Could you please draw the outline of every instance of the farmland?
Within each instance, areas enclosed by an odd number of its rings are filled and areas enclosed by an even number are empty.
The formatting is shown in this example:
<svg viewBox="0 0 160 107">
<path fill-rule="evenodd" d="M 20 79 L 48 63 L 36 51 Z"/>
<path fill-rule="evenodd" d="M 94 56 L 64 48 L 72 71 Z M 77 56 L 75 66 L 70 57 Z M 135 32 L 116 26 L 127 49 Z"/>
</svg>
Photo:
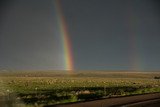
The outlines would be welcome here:
<svg viewBox="0 0 160 107">
<path fill-rule="evenodd" d="M 77 71 L 76 73 L 68 74 L 67 72 L 61 71 L 25 71 L 6 71 L 4 72 L 0 72 L 0 96 L 4 96 L 8 99 L 14 99 L 14 101 L 11 101 L 10 104 L 13 103 L 13 104 L 18 101 L 19 107 L 21 102 L 23 102 L 23 106 L 38 106 L 58 104 L 65 103 L 81 101 L 93 100 L 94 99 L 105 98 L 130 95 L 139 94 L 158 92 L 160 92 L 160 80 L 154 78 L 160 76 L 160 73 L 156 72 L 143 72 L 121 71 L 106 71 L 108 72 L 102 71 L 93 71 L 95 72 L 87 71 Z"/>
</svg>

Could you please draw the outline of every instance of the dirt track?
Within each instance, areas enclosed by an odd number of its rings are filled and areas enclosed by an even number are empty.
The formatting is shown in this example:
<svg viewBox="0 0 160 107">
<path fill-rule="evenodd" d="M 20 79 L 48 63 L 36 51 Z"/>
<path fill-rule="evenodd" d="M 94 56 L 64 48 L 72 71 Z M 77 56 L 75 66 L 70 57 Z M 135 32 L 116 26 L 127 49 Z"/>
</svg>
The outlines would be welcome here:
<svg viewBox="0 0 160 107">
<path fill-rule="evenodd" d="M 160 93 L 154 93 L 156 94 L 152 94 L 138 95 L 132 96 L 122 97 L 112 98 L 97 100 L 85 102 L 74 103 L 68 104 L 57 105 L 51 106 L 45 106 L 48 107 L 121 107 L 119 106 L 124 107 L 160 107 Z"/>
<path fill-rule="evenodd" d="M 123 107 L 160 107 L 160 99 L 152 99 L 154 100 L 149 100 L 141 102 L 134 103 L 130 104 L 123 105 Z"/>
</svg>

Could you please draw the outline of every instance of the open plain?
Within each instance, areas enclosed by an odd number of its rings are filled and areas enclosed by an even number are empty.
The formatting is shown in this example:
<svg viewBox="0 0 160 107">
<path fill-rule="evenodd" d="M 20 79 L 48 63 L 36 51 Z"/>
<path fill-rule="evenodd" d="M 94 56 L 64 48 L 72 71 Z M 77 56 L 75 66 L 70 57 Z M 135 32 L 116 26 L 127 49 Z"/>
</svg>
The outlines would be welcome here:
<svg viewBox="0 0 160 107">
<path fill-rule="evenodd" d="M 122 71 L 77 71 L 73 73 L 68 73 L 64 71 L 6 71 L 4 72 L 0 72 L 0 83 L 1 87 L 0 91 L 1 97 L 1 104 L 5 105 L 4 107 L 8 105 L 14 105 L 14 107 L 25 106 L 27 107 L 38 106 L 38 107 L 45 106 L 61 104 L 94 100 L 106 98 L 137 95 L 138 94 L 142 94 L 160 92 L 160 81 L 158 77 L 160 77 L 160 72 L 144 72 Z"/>
</svg>

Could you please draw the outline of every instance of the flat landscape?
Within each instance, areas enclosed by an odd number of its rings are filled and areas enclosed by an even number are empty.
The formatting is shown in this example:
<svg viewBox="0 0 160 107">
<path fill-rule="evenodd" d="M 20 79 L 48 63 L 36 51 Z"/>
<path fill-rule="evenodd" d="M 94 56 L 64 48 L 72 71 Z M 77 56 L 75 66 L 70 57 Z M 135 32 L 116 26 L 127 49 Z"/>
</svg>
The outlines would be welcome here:
<svg viewBox="0 0 160 107">
<path fill-rule="evenodd" d="M 65 71 L 0 71 L 0 104 L 7 106 L 5 107 L 11 106 L 16 107 L 39 107 L 49 105 L 66 104 L 66 103 L 86 101 L 94 100 L 98 99 L 114 97 L 125 96 L 129 96 L 148 93 L 160 92 L 160 72 L 149 72 L 117 71 L 76 71 L 73 73 L 69 73 Z"/>
</svg>

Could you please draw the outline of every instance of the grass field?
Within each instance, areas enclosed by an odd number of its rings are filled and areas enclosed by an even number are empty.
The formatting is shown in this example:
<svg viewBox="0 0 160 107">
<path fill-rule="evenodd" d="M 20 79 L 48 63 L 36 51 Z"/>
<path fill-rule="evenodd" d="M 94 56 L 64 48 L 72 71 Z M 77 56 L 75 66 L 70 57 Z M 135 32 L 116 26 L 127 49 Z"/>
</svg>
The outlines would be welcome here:
<svg viewBox="0 0 160 107">
<path fill-rule="evenodd" d="M 39 106 L 56 104 L 63 103 L 91 100 L 101 98 L 106 98 L 110 97 L 130 95 L 137 94 L 151 93 L 156 92 L 160 92 L 160 79 L 155 79 L 155 77 L 160 77 L 160 73 L 156 72 L 141 72 L 123 71 L 119 72 L 113 71 L 106 71 L 108 72 L 102 71 L 93 71 L 95 72 L 87 71 L 82 71 L 84 72 L 77 71 L 76 73 L 70 74 L 67 73 L 63 71 L 56 71 L 58 72 L 52 71 L 22 71 L 15 71 L 17 72 L 11 71 L 6 71 L 4 72 L 0 72 L 0 95 L 3 96 L 10 101 L 10 104 L 15 104 L 15 102 L 19 104 L 23 102 L 23 106 Z"/>
</svg>

